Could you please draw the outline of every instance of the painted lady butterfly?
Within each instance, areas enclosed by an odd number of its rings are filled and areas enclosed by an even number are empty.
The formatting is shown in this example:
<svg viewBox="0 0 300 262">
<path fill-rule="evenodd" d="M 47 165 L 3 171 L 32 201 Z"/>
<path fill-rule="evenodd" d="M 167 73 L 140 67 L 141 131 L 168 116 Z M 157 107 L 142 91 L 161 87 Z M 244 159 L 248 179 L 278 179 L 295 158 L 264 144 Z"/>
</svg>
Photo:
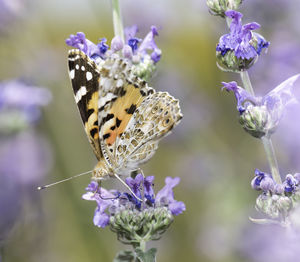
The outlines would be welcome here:
<svg viewBox="0 0 300 262">
<path fill-rule="evenodd" d="M 99 161 L 94 170 L 92 175 L 92 179 L 99 180 L 114 176 L 119 178 L 120 175 L 128 176 L 133 171 L 137 170 L 140 164 L 144 163 L 152 157 L 158 147 L 158 143 L 161 138 L 169 134 L 173 127 L 178 124 L 182 117 L 179 101 L 175 99 L 166 92 L 157 92 L 146 83 L 132 73 L 132 66 L 130 62 L 116 56 L 112 56 L 103 61 L 102 65 L 98 65 L 80 50 L 70 50 L 68 59 L 69 67 L 69 73 L 74 93 L 75 99 L 89 140 L 96 156 Z"/>
</svg>

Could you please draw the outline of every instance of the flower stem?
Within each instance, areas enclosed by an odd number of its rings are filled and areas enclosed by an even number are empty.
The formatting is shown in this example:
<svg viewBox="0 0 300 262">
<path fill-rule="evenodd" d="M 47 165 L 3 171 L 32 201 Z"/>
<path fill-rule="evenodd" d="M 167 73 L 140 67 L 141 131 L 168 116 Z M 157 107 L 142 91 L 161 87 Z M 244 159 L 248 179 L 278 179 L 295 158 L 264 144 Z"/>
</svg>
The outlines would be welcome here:
<svg viewBox="0 0 300 262">
<path fill-rule="evenodd" d="M 140 242 L 140 248 L 144 253 L 146 250 L 146 241 L 142 240 Z"/>
<path fill-rule="evenodd" d="M 280 184 L 282 183 L 280 175 L 277 161 L 275 153 L 271 139 L 268 137 L 262 137 L 261 140 L 264 146 L 265 151 L 268 161 L 272 175 L 272 176 L 276 183 Z M 244 71 L 239 74 L 243 83 L 245 90 L 247 90 L 250 94 L 255 95 L 249 76 L 248 71 Z"/>
<path fill-rule="evenodd" d="M 244 72 L 240 72 L 240 76 L 244 86 L 245 90 L 247 90 L 251 95 L 255 95 L 252 86 L 249 76 L 248 72 L 246 71 L 242 71 Z"/>
<path fill-rule="evenodd" d="M 115 36 L 120 36 L 123 42 L 124 42 L 124 33 L 121 14 L 119 2 L 119 0 L 112 0 L 112 10 L 113 20 L 114 32 Z"/>
<path fill-rule="evenodd" d="M 265 151 L 267 156 L 271 171 L 273 179 L 274 179 L 276 183 L 280 184 L 282 183 L 280 175 L 277 161 L 275 153 L 271 139 L 268 137 L 262 137 L 261 139 L 264 146 Z"/>
</svg>

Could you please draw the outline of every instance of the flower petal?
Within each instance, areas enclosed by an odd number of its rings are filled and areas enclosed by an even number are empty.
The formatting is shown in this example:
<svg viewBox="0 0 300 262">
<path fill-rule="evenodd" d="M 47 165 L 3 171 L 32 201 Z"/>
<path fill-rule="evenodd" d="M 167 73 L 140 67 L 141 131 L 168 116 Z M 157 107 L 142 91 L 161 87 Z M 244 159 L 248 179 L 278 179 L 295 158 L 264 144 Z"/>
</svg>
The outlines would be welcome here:
<svg viewBox="0 0 300 262">
<path fill-rule="evenodd" d="M 93 221 L 94 225 L 102 228 L 106 227 L 109 223 L 109 215 L 104 212 L 101 212 L 100 208 L 98 206 L 95 211 Z"/>
<path fill-rule="evenodd" d="M 170 210 L 173 215 L 178 215 L 182 213 L 182 212 L 186 210 L 186 207 L 184 203 L 180 201 L 174 201 L 168 205 L 169 210 Z"/>
</svg>

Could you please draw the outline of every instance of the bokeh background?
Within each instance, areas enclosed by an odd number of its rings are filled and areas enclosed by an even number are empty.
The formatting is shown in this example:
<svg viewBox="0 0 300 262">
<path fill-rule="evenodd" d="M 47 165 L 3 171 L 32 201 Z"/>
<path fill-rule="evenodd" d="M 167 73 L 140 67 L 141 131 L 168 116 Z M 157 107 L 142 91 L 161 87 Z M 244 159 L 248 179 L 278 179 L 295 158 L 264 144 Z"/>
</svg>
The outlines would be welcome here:
<svg viewBox="0 0 300 262">
<path fill-rule="evenodd" d="M 176 199 L 185 201 L 187 211 L 176 218 L 173 224 L 160 241 L 151 244 L 158 247 L 158 261 L 206 261 L 211 262 L 270 261 L 270 252 L 266 247 L 270 233 L 266 228 L 251 223 L 248 217 L 260 217 L 254 207 L 258 193 L 251 190 L 250 183 L 256 168 L 269 172 L 261 141 L 248 136 L 238 124 L 234 96 L 220 90 L 221 81 L 240 81 L 238 75 L 222 72 L 217 68 L 215 60 L 215 47 L 220 36 L 228 32 L 224 20 L 210 15 L 204 0 L 173 1 L 169 0 L 120 0 L 125 27 L 136 23 L 140 29 L 140 37 L 144 36 L 153 24 L 158 26 L 160 34 L 156 41 L 163 54 L 155 77 L 149 83 L 158 90 L 166 90 L 180 100 L 184 117 L 182 121 L 172 134 L 162 141 L 156 154 L 144 167 L 144 174 L 156 176 L 155 187 L 158 191 L 163 185 L 165 176 L 181 176 L 181 183 L 175 190 Z M 55 261 L 90 262 L 111 261 L 118 250 L 125 248 L 108 229 L 100 229 L 94 226 L 92 221 L 95 204 L 80 199 L 91 177 L 86 176 L 38 193 L 35 186 L 63 179 L 92 169 L 96 161 L 84 132 L 74 100 L 67 72 L 67 52 L 69 48 L 64 41 L 71 34 L 81 31 L 92 41 L 97 42 L 99 38 L 105 37 L 110 41 L 113 36 L 111 9 L 110 1 L 82 0 L 0 0 L 0 81 L 18 79 L 30 84 L 46 88 L 52 92 L 52 102 L 44 108 L 40 122 L 34 129 L 11 141 L 11 136 L 1 135 L 0 154 L 2 160 L 8 151 L 11 155 L 3 165 L 14 168 L 14 172 L 0 173 L 0 241 L 2 261 L 18 262 Z M 299 14 L 300 2 L 291 0 L 244 1 L 240 10 L 244 15 L 243 23 L 255 21 L 263 26 L 259 31 L 271 44 L 267 54 L 263 54 L 257 63 L 250 71 L 250 76 L 257 94 L 264 95 L 284 80 L 300 71 L 300 39 Z M 300 171 L 299 107 L 288 111 L 273 139 L 282 175 Z M 111 188 L 116 187 L 116 182 L 106 182 L 104 187 Z M 17 170 L 24 171 L 20 177 Z M 30 97 L 30 92 L 23 99 Z"/>
</svg>

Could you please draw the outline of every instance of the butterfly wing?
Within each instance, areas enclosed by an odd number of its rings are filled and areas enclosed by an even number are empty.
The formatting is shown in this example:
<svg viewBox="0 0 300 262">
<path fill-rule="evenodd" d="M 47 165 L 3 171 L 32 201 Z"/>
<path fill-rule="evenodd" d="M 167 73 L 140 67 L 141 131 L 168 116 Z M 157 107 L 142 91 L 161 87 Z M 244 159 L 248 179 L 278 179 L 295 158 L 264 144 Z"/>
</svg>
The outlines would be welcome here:
<svg viewBox="0 0 300 262">
<path fill-rule="evenodd" d="M 114 166 L 117 145 L 116 141 L 122 134 L 126 128 L 136 109 L 142 102 L 146 96 L 154 92 L 152 88 L 148 87 L 146 82 L 139 79 L 131 73 L 131 63 L 117 57 L 112 57 L 107 59 L 101 68 L 100 75 L 100 92 L 98 104 L 98 108 L 99 112 L 98 116 L 99 128 L 99 135 L 101 142 L 101 147 L 104 155 L 107 161 L 112 166 Z"/>
<path fill-rule="evenodd" d="M 159 140 L 170 133 L 174 126 L 178 124 L 182 117 L 181 110 L 180 111 L 179 101 L 172 97 L 166 92 L 156 92 L 146 97 L 134 113 L 126 129 L 116 143 L 117 144 L 116 157 L 117 164 L 120 168 L 119 172 L 121 173 L 132 170 L 136 170 L 139 165 L 149 160 L 153 155 L 157 149 Z"/>
<path fill-rule="evenodd" d="M 100 77 L 100 73 L 98 68 L 96 64 L 87 56 L 83 52 L 79 50 L 70 50 L 68 58 L 69 72 L 70 79 L 71 81 L 75 99 L 82 119 L 87 136 L 93 148 L 95 155 L 99 161 L 102 157 L 102 152 L 100 147 L 99 138 L 98 113 L 99 82 Z"/>
</svg>

